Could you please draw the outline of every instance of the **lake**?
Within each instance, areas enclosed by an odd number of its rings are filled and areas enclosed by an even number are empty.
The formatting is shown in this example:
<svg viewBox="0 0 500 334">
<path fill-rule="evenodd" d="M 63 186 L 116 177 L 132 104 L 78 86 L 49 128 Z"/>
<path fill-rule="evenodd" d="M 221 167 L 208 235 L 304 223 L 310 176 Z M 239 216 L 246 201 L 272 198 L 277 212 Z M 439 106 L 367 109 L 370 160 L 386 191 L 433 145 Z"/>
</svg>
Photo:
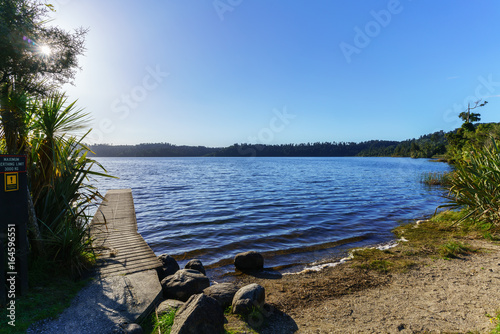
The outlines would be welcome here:
<svg viewBox="0 0 500 334">
<path fill-rule="evenodd" d="M 393 158 L 330 157 L 326 158 L 207 158 L 95 158 L 113 175 L 120 179 L 98 179 L 99 190 L 104 194 L 109 189 L 132 188 L 139 231 L 157 255 L 164 253 L 174 256 L 181 266 L 191 258 L 199 258 L 214 275 L 233 270 L 232 259 L 237 253 L 252 250 L 264 253 L 266 267 L 279 267 L 283 270 L 299 270 L 311 262 L 339 257 L 349 248 L 390 242 L 394 237 L 390 230 L 404 222 L 429 217 L 439 205 L 444 203 L 443 190 L 438 187 L 429 187 L 420 183 L 422 173 L 447 171 L 451 168 L 446 164 L 423 159 Z"/>
</svg>

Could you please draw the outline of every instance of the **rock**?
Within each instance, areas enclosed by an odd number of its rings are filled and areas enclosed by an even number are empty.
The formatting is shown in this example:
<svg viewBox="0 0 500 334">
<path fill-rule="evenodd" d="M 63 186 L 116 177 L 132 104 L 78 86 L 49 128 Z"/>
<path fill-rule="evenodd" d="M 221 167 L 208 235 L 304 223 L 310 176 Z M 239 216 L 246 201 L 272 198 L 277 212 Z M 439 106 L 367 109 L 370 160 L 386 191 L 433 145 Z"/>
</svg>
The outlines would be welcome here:
<svg viewBox="0 0 500 334">
<path fill-rule="evenodd" d="M 176 271 L 176 273 L 167 277 L 161 281 L 164 299 L 175 299 L 183 301 L 187 301 L 192 295 L 201 293 L 206 288 L 210 286 L 209 280 L 206 276 L 195 270 L 189 269 L 184 269 Z"/>
<path fill-rule="evenodd" d="M 219 284 L 215 284 L 203 290 L 204 294 L 213 298 L 217 300 L 221 306 L 223 310 L 232 304 L 232 299 L 233 301 L 234 296 L 239 289 L 236 284 L 230 283 L 223 283 Z"/>
<path fill-rule="evenodd" d="M 163 254 L 158 257 L 158 260 L 162 263 L 162 267 L 158 269 L 158 274 L 160 282 L 161 281 L 166 277 L 175 274 L 180 268 L 177 262 L 174 258 L 167 254 Z"/>
<path fill-rule="evenodd" d="M 206 275 L 205 269 L 200 259 L 192 259 L 185 265 L 185 269 L 191 269 L 196 270 L 205 275 Z"/>
<path fill-rule="evenodd" d="M 156 311 L 159 317 L 170 312 L 172 310 L 176 310 L 183 306 L 184 302 L 178 300 L 172 299 L 167 299 L 160 303 L 157 308 Z"/>
<path fill-rule="evenodd" d="M 124 324 L 122 327 L 123 333 L 128 334 L 143 334 L 143 330 L 141 326 L 137 324 L 133 323 L 129 323 L 131 324 Z"/>
<path fill-rule="evenodd" d="M 170 333 L 173 334 L 213 334 L 224 333 L 224 314 L 219 304 L 215 299 L 203 294 L 198 294 L 190 297 L 188 301 L 178 310 Z"/>
<path fill-rule="evenodd" d="M 253 307 L 262 308 L 265 302 L 265 289 L 261 286 L 257 284 L 253 283 L 254 284 L 247 285 L 238 290 L 235 295 L 232 302 L 232 312 L 235 314 L 246 315 L 251 313 Z"/>
<path fill-rule="evenodd" d="M 242 271 L 251 271 L 262 270 L 264 266 L 264 260 L 263 256 L 259 253 L 254 251 L 247 251 L 249 252 L 240 253 L 235 256 L 234 260 L 234 264 L 236 268 Z"/>
</svg>

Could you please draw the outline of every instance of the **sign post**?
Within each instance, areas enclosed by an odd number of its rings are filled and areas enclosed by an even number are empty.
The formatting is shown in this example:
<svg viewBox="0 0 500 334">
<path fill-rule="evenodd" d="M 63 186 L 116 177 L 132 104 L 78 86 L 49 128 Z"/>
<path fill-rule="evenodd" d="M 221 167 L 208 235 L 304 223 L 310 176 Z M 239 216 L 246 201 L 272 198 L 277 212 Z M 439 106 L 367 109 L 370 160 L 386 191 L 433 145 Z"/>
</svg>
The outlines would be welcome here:
<svg viewBox="0 0 500 334">
<path fill-rule="evenodd" d="M 15 297 L 26 293 L 28 289 L 28 252 L 27 227 L 29 218 L 28 213 L 28 189 L 26 167 L 26 155 L 0 155 L 0 277 L 1 281 L 0 290 L 0 304 L 6 305 L 10 313 L 15 312 Z"/>
</svg>

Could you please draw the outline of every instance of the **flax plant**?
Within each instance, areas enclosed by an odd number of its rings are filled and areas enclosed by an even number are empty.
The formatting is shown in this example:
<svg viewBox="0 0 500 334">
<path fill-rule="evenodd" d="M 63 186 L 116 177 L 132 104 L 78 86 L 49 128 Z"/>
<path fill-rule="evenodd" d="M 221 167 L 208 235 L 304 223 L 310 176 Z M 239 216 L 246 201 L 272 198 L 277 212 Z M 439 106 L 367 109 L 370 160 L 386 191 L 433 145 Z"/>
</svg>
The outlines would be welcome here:
<svg viewBox="0 0 500 334">
<path fill-rule="evenodd" d="M 30 99 L 26 93 L 10 91 L 8 95 L 2 95 L 1 108 L 0 146 L 4 152 L 27 154 L 28 181 L 36 224 L 30 230 L 30 241 L 33 258 L 46 257 L 77 275 L 93 263 L 94 256 L 89 231 L 90 218 L 87 213 L 89 208 L 94 205 L 101 196 L 97 189 L 91 184 L 93 176 L 108 176 L 102 165 L 87 156 L 90 150 L 83 142 L 90 131 L 82 134 L 88 124 L 88 114 L 75 107 L 75 102 L 68 104 L 64 94 L 56 93 L 41 99 Z M 43 251 L 35 245 L 43 245 Z M 14 120 L 18 126 L 13 125 Z"/>
<path fill-rule="evenodd" d="M 464 217 L 472 217 L 482 228 L 500 227 L 500 151 L 493 138 L 491 145 L 480 148 L 468 153 L 466 158 L 456 165 L 456 169 L 451 180 L 450 190 L 448 195 L 449 203 L 443 206 L 463 209 L 468 214 Z"/>
<path fill-rule="evenodd" d="M 89 207 L 95 204 L 98 199 L 102 197 L 96 188 L 89 183 L 92 176 L 106 176 L 104 168 L 96 161 L 88 157 L 89 149 L 82 143 L 88 132 L 80 136 L 74 135 L 86 128 L 89 116 L 81 110 L 75 108 L 75 102 L 66 105 L 66 97 L 62 94 L 54 94 L 40 103 L 36 114 L 31 141 L 30 172 L 30 183 L 36 212 L 43 238 L 52 259 L 70 268 L 73 273 L 77 274 L 92 264 L 93 256 L 92 242 L 89 233 L 89 224 L 90 218 L 87 214 Z M 93 165 L 104 172 L 94 171 Z"/>
</svg>

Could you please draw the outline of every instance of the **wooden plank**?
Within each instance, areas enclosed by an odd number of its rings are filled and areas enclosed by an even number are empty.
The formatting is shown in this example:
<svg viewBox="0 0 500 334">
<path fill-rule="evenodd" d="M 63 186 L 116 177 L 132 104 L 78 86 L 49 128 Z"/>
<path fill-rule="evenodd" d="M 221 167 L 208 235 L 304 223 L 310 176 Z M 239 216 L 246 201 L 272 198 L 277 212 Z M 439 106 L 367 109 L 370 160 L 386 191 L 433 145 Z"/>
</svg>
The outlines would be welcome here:
<svg viewBox="0 0 500 334">
<path fill-rule="evenodd" d="M 111 242 L 107 241 L 102 243 L 94 243 L 94 244 L 97 248 L 98 246 L 105 250 L 114 249 L 124 249 L 124 250 L 132 248 L 143 248 L 150 249 L 148 245 L 144 242 L 135 240 L 136 241 L 126 241 L 126 243 L 119 242 L 119 240 L 115 240 Z"/>
<path fill-rule="evenodd" d="M 155 269 L 159 267 L 152 263 L 147 264 L 145 263 L 139 263 L 137 264 L 131 264 L 127 266 L 123 267 L 118 266 L 108 267 L 99 268 L 99 272 L 105 274 L 115 273 L 126 272 L 135 272 L 153 269 Z"/>
<path fill-rule="evenodd" d="M 160 263 L 155 256 L 150 253 L 141 252 L 137 252 L 137 253 L 129 255 L 130 254 L 126 254 L 120 257 L 116 256 L 112 256 L 112 257 L 108 255 L 100 257 L 98 261 L 106 261 L 112 263 L 119 263 L 124 264 L 130 261 L 132 261 L 138 259 L 146 259 L 156 263 L 156 262 Z"/>
<path fill-rule="evenodd" d="M 149 246 L 137 231 L 137 224 L 131 189 L 123 190 L 109 190 L 94 217 L 91 224 L 91 234 L 94 239 L 94 246 L 102 248 L 96 268 L 101 275 L 120 275 L 158 268 L 161 264 Z M 116 255 L 111 258 L 110 251 L 114 251 Z"/>
<path fill-rule="evenodd" d="M 99 271 L 101 275 L 110 276 L 122 275 L 127 274 L 134 273 L 147 270 L 155 269 L 158 268 L 152 265 L 150 266 L 141 265 L 137 266 L 132 265 L 130 266 L 119 268 L 103 268 Z"/>
<path fill-rule="evenodd" d="M 130 240 L 143 240 L 141 235 L 135 232 L 129 233 L 111 232 L 109 233 L 96 235 L 96 240 L 102 240 L 106 241 L 121 240 L 125 241 Z"/>
<path fill-rule="evenodd" d="M 98 267 L 102 268 L 106 267 L 106 269 L 125 268 L 129 268 L 133 266 L 137 267 L 142 266 L 148 266 L 159 267 L 159 262 L 146 258 L 137 258 L 135 259 L 130 259 L 126 261 L 122 261 L 116 262 L 111 259 L 108 260 L 110 261 L 102 260 L 104 261 L 99 263 L 101 263 Z"/>
</svg>

